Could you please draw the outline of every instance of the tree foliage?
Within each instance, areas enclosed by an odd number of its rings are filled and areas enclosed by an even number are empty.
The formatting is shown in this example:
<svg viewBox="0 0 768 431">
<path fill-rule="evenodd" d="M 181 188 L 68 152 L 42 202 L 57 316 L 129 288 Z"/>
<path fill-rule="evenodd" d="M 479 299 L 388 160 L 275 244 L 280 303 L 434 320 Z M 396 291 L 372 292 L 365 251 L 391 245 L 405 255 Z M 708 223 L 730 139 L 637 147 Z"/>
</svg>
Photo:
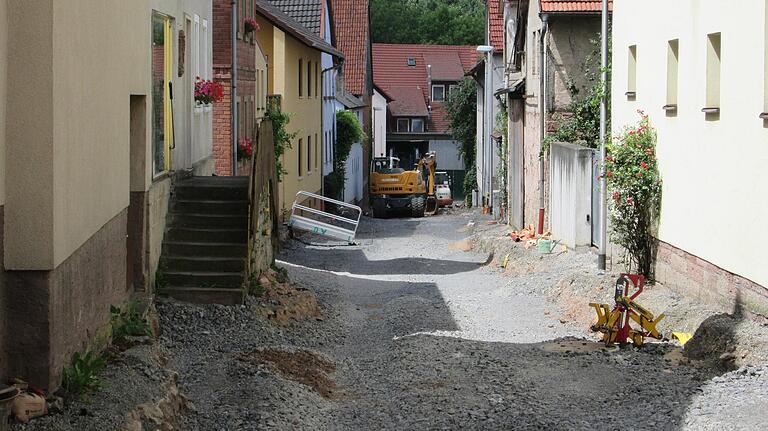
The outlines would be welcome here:
<svg viewBox="0 0 768 431">
<path fill-rule="evenodd" d="M 545 151 L 552 142 L 566 142 L 597 149 L 600 145 L 600 105 L 604 90 L 600 66 L 601 50 L 599 38 L 591 41 L 594 48 L 590 55 L 586 58 L 582 66 L 582 71 L 587 79 L 588 85 L 583 96 L 573 81 L 568 85 L 572 100 L 566 110 L 569 114 L 553 113 L 553 120 L 557 125 L 554 134 L 547 136 L 545 144 Z M 608 57 L 609 61 L 607 73 L 609 77 L 611 65 L 610 40 Z M 610 131 L 610 114 L 607 119 L 606 131 Z M 606 102 L 610 104 L 610 93 L 606 93 Z M 606 87 L 610 92 L 610 83 Z M 610 106 L 607 107 L 610 113 Z"/>
<path fill-rule="evenodd" d="M 452 136 L 457 141 L 459 146 L 458 150 L 468 170 L 463 186 L 466 197 L 470 197 L 472 192 L 476 187 L 476 177 L 474 173 L 477 126 L 477 84 L 472 78 L 464 78 L 451 93 L 445 107 L 449 117 Z"/>
<path fill-rule="evenodd" d="M 337 138 L 334 148 L 334 171 L 325 177 L 325 195 L 334 199 L 341 200 L 344 185 L 346 178 L 346 162 L 354 144 L 363 141 L 366 137 L 361 124 L 356 115 L 350 111 L 338 111 L 336 115 L 336 122 Z"/>
<path fill-rule="evenodd" d="M 273 128 L 273 137 L 275 149 L 274 149 L 276 160 L 276 169 L 279 182 L 287 172 L 282 165 L 282 157 L 286 150 L 292 148 L 291 142 L 297 135 L 297 133 L 289 133 L 286 128 L 290 120 L 291 114 L 282 111 L 279 99 L 274 99 L 269 102 L 265 114 L 265 118 L 271 120 Z"/>
<path fill-rule="evenodd" d="M 454 45 L 475 45 L 484 43 L 485 13 L 484 2 L 480 0 L 371 0 L 371 26 L 372 40 L 377 43 L 408 43 Z"/>
</svg>

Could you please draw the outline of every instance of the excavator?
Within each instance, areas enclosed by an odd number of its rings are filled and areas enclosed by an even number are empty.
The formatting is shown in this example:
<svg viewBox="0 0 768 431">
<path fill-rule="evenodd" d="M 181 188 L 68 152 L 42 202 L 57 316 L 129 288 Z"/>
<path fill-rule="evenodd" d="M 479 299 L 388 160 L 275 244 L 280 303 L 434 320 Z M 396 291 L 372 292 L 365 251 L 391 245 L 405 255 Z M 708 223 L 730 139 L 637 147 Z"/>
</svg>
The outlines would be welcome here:
<svg viewBox="0 0 768 431">
<path fill-rule="evenodd" d="M 435 191 L 435 173 L 437 166 L 435 152 L 429 152 L 419 160 L 414 170 L 407 171 L 399 167 L 399 159 L 395 157 L 386 157 L 374 158 L 371 163 L 370 188 L 370 202 L 374 218 L 384 218 L 393 211 L 410 211 L 411 217 L 422 217 L 426 215 L 435 215 L 438 210 L 438 203 Z"/>
</svg>

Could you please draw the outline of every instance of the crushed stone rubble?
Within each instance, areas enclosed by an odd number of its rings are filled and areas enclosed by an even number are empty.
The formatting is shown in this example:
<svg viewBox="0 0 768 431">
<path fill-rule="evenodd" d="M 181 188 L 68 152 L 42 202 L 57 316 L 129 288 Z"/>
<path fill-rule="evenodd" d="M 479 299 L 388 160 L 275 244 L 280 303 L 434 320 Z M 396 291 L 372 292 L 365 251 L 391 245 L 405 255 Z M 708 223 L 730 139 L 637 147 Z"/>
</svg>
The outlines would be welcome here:
<svg viewBox="0 0 768 431">
<path fill-rule="evenodd" d="M 111 384 L 94 394 L 85 419 L 76 418 L 76 410 L 69 409 L 13 430 L 61 430 L 119 429 L 132 405 L 162 397 L 159 384 L 178 374 L 178 389 L 189 403 L 169 429 L 145 420 L 145 429 L 217 430 L 306 429 L 351 430 L 453 429 L 518 430 L 627 429 L 646 430 L 761 429 L 768 420 L 768 369 L 764 346 L 757 342 L 765 333 L 765 326 L 739 321 L 729 325 L 728 337 L 706 352 L 698 348 L 690 359 L 674 342 L 652 343 L 640 348 L 604 347 L 587 329 L 593 316 L 587 302 L 609 300 L 615 275 L 596 272 L 591 254 L 570 252 L 542 255 L 510 240 L 499 240 L 505 227 L 483 223 L 474 212 L 457 211 L 425 219 L 363 219 L 355 247 L 308 237 L 286 243 L 278 264 L 287 270 L 292 284 L 278 283 L 286 295 L 314 296 L 295 308 L 278 296 L 250 297 L 243 306 L 195 305 L 160 300 L 157 305 L 162 333 L 153 348 L 164 353 L 163 365 L 147 360 L 110 365 L 106 377 Z M 661 288 L 643 295 L 649 308 L 670 314 L 666 330 L 681 328 L 692 333 L 704 322 L 712 322 L 712 332 L 731 321 L 715 315 L 722 312 Z M 744 345 L 756 351 L 743 355 Z"/>
</svg>

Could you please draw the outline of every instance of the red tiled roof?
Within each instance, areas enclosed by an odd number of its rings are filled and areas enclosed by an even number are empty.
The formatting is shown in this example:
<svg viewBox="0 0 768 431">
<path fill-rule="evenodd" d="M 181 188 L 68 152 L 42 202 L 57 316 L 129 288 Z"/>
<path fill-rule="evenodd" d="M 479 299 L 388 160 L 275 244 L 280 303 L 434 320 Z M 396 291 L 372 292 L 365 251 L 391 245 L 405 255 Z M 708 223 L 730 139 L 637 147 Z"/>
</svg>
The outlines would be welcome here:
<svg viewBox="0 0 768 431">
<path fill-rule="evenodd" d="M 369 0 L 331 0 L 331 6 L 333 14 L 336 42 L 336 46 L 345 56 L 344 71 L 345 87 L 351 94 L 362 95 L 365 91 L 365 86 L 369 41 Z"/>
<path fill-rule="evenodd" d="M 540 0 L 541 12 L 544 13 L 583 13 L 602 12 L 602 1 L 588 0 Z M 612 10 L 613 0 L 609 0 L 609 10 Z"/>
<path fill-rule="evenodd" d="M 393 89 L 407 87 L 413 90 L 420 90 L 423 103 L 426 104 L 430 97 L 428 85 L 427 65 L 432 64 L 433 82 L 441 77 L 446 81 L 458 81 L 463 78 L 463 74 L 470 70 L 478 60 L 478 54 L 475 46 L 435 45 L 395 44 L 373 44 L 373 68 L 375 85 L 388 93 L 394 99 L 390 107 L 399 101 Z M 445 133 L 449 131 L 448 120 L 441 103 L 433 103 L 427 124 L 429 132 L 436 132 Z M 408 111 L 418 111 L 419 107 L 415 106 L 409 106 Z M 408 58 L 413 58 L 415 66 L 408 66 Z M 407 110 L 398 106 L 397 110 Z M 463 73 L 459 74 L 459 67 Z"/>
<path fill-rule="evenodd" d="M 457 52 L 446 52 L 442 53 L 424 53 L 423 58 L 424 62 L 427 66 L 431 66 L 432 77 L 433 81 L 457 81 L 461 80 L 466 72 L 462 66 L 461 61 Z"/>
<path fill-rule="evenodd" d="M 504 22 L 502 5 L 500 1 L 496 0 L 488 0 L 488 7 L 489 28 L 490 36 L 490 45 L 494 47 L 496 51 L 503 51 L 504 45 Z"/>
<path fill-rule="evenodd" d="M 418 87 L 392 87 L 388 89 L 387 94 L 394 100 L 387 106 L 393 116 L 412 116 L 425 117 L 429 115 L 425 99 L 424 100 L 422 89 Z"/>
</svg>

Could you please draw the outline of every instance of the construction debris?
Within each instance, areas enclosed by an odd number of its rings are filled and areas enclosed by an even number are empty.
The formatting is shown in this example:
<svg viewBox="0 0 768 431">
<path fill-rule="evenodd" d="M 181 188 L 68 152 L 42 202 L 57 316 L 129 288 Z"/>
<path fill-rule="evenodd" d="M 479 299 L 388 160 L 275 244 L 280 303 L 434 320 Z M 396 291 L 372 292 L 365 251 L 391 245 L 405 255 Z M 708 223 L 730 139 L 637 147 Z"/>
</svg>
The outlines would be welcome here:
<svg viewBox="0 0 768 431">
<path fill-rule="evenodd" d="M 662 335 L 657 329 L 657 325 L 664 317 L 663 313 L 656 317 L 634 300 L 644 291 L 645 278 L 641 275 L 621 274 L 616 283 L 615 294 L 615 304 L 612 310 L 609 304 L 590 303 L 589 305 L 594 308 L 597 314 L 597 321 L 592 327 L 593 331 L 603 333 L 603 340 L 607 347 L 616 343 L 623 345 L 631 342 L 638 347 L 644 345 L 644 338 L 649 337 L 662 340 Z M 630 285 L 637 289 L 630 297 L 629 293 Z M 639 329 L 633 328 L 630 321 L 640 325 Z"/>
<path fill-rule="evenodd" d="M 524 242 L 524 248 L 528 249 L 533 246 L 537 246 L 540 240 L 552 241 L 552 235 L 551 231 L 547 231 L 540 235 L 536 233 L 534 225 L 530 225 L 528 227 L 518 231 L 512 231 L 509 235 L 514 242 Z M 548 252 L 552 252 L 551 248 Z"/>
</svg>

